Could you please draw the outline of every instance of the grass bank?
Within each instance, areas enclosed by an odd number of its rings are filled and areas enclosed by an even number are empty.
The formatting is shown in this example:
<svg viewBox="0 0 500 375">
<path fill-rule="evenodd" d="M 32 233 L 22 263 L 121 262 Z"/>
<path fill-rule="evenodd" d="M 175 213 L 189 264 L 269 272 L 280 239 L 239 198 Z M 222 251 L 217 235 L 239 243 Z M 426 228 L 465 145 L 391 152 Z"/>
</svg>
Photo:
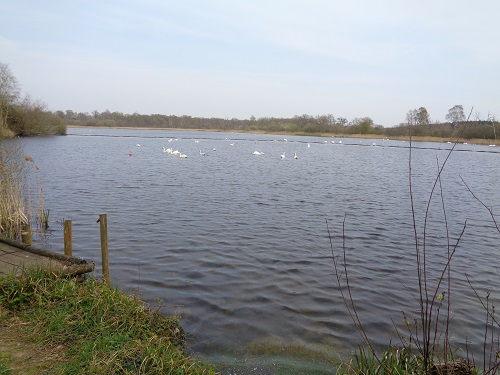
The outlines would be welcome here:
<svg viewBox="0 0 500 375">
<path fill-rule="evenodd" d="M 80 279 L 62 277 L 50 271 L 35 270 L 18 279 L 12 276 L 0 278 L 0 374 L 195 374 L 216 374 L 212 367 L 193 359 L 186 353 L 185 336 L 177 316 L 166 317 L 147 307 L 139 298 L 127 295 L 90 278 Z"/>
</svg>

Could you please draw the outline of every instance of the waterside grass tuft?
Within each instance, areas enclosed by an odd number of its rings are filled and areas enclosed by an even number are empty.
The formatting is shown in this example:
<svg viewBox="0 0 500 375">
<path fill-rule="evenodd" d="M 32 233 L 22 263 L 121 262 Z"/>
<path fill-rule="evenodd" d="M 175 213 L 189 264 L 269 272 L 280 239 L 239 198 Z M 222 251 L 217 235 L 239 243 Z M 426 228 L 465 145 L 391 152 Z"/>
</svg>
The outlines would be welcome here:
<svg viewBox="0 0 500 375">
<path fill-rule="evenodd" d="M 90 278 L 80 279 L 62 277 L 52 272 L 39 270 L 33 270 L 18 278 L 11 276 L 0 278 L 0 311 L 4 311 L 0 320 L 17 318 L 23 325 L 23 336 L 43 347 L 63 347 L 63 354 L 46 372 L 53 374 L 215 374 L 214 370 L 209 366 L 191 359 L 185 350 L 185 334 L 179 323 L 179 317 L 175 316 L 166 317 L 150 309 L 137 297 L 127 295 Z M 8 370 L 8 360 L 4 360 L 0 368 L 4 367 Z"/>
</svg>

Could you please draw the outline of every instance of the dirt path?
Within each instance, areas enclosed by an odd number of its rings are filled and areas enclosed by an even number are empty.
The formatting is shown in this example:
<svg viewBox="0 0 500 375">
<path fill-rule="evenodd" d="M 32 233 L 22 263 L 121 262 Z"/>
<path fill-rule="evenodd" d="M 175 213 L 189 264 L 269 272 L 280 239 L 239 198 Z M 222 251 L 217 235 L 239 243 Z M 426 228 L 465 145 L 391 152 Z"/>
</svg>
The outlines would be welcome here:
<svg viewBox="0 0 500 375">
<path fill-rule="evenodd" d="M 54 347 L 40 343 L 36 343 L 28 341 L 25 336 L 24 331 L 29 328 L 30 323 L 22 323 L 17 317 L 11 316 L 0 308 L 0 363 L 10 369 L 12 375 L 19 374 L 25 375 L 49 373 L 55 364 L 63 360 L 63 354 L 64 350 L 63 346 Z"/>
</svg>

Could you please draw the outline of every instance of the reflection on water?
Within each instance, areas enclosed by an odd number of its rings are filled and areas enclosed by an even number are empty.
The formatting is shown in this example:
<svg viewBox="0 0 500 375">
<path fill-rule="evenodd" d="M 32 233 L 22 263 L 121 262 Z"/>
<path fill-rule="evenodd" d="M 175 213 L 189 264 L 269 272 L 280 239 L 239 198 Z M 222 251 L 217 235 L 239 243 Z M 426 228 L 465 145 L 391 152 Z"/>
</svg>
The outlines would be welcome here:
<svg viewBox="0 0 500 375">
<path fill-rule="evenodd" d="M 100 213 L 108 214 L 111 282 L 152 302 L 156 297 L 165 300 L 165 313 L 180 312 L 193 350 L 210 359 L 232 364 L 244 359 L 263 366 L 293 365 L 325 369 L 325 360 L 349 355 L 361 341 L 336 289 L 326 219 L 329 226 L 335 252 L 345 245 L 352 289 L 358 311 L 370 338 L 384 348 L 395 335 L 393 326 L 402 323 L 402 310 L 415 314 L 418 307 L 411 294 L 416 291 L 415 250 L 409 193 L 408 162 L 409 144 L 401 142 L 346 139 L 333 144 L 322 138 L 260 135 L 147 130 L 69 129 L 70 136 L 23 139 L 21 141 L 44 175 L 46 206 L 51 212 L 50 234 L 41 241 L 44 246 L 63 252 L 63 219 L 73 219 L 73 253 L 100 264 L 99 224 L 95 224 Z M 496 251 L 499 237 L 487 212 L 464 187 L 460 175 L 484 202 L 498 211 L 500 176 L 498 149 L 459 144 L 441 177 L 448 229 L 446 234 L 441 198 L 437 189 L 431 205 L 426 234 L 430 281 L 440 272 L 449 239 L 454 245 L 467 220 L 466 235 L 461 239 L 452 269 L 454 281 L 452 337 L 461 343 L 465 334 L 475 350 L 480 348 L 484 313 L 462 275 L 466 272 L 481 293 L 499 282 Z M 412 150 L 412 181 L 418 233 L 422 236 L 426 206 L 437 172 L 437 165 L 444 162 L 450 145 L 422 143 Z M 185 160 L 163 152 L 163 147 L 176 149 L 188 156 Z M 253 155 L 254 150 L 265 154 Z"/>
</svg>

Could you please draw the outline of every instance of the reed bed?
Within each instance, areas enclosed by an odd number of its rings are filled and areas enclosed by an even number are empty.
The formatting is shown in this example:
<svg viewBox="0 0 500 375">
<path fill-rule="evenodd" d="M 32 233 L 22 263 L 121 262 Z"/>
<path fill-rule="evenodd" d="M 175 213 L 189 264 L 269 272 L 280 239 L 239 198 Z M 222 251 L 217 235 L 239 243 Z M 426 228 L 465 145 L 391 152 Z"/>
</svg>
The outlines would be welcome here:
<svg viewBox="0 0 500 375">
<path fill-rule="evenodd" d="M 23 154 L 20 148 L 16 147 L 2 147 L 0 150 L 0 236 L 18 240 L 22 239 L 22 233 L 32 227 L 39 231 L 47 230 L 48 226 L 48 215 L 49 211 L 45 209 L 44 191 L 41 176 L 38 169 L 33 160 L 29 155 Z"/>
</svg>

